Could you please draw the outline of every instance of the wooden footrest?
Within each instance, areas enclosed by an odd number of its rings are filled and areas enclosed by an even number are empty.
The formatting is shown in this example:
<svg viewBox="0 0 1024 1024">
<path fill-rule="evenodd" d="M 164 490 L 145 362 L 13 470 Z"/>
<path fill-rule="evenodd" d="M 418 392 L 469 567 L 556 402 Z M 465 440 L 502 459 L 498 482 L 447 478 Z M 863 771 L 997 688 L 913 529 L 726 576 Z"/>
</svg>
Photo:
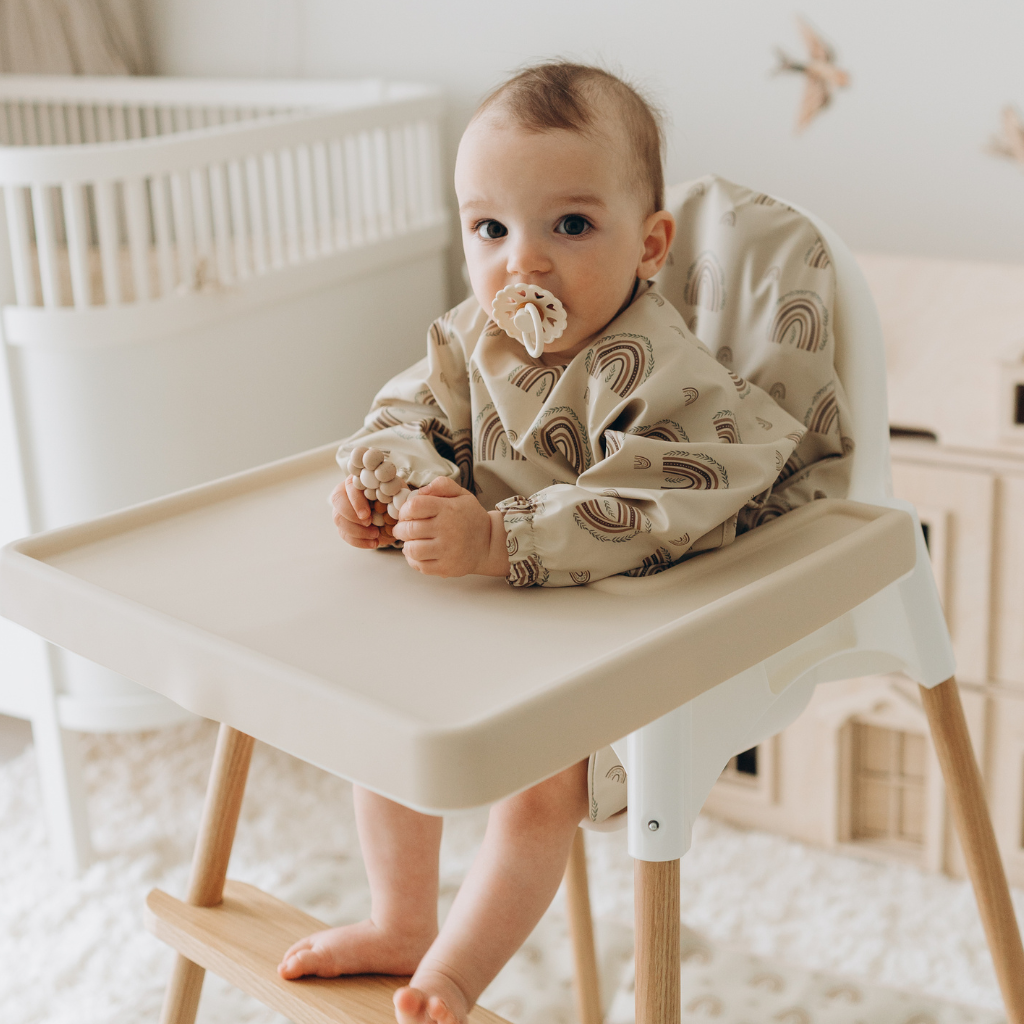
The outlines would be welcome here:
<svg viewBox="0 0 1024 1024">
<path fill-rule="evenodd" d="M 393 992 L 408 979 L 381 975 L 365 975 L 328 979 L 308 977 L 293 981 L 282 980 L 276 970 L 284 951 L 298 939 L 329 926 L 248 884 L 227 880 L 222 904 L 207 908 L 191 906 L 155 888 L 146 898 L 145 927 L 185 957 L 226 980 L 298 1024 L 394 1024 Z M 508 1024 L 504 1019 L 478 1006 L 470 1015 L 471 1024 Z"/>
</svg>

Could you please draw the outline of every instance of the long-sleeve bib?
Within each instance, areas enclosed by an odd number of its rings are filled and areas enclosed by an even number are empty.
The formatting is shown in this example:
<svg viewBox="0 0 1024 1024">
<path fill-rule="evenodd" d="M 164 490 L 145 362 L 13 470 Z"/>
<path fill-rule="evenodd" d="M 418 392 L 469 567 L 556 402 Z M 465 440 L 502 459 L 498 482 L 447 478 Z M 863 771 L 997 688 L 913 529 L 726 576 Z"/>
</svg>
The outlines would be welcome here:
<svg viewBox="0 0 1024 1024">
<path fill-rule="evenodd" d="M 466 301 L 430 326 L 427 357 L 389 382 L 377 396 L 363 428 L 341 445 L 338 458 L 343 467 L 356 444 L 383 448 L 412 485 L 422 486 L 441 474 L 475 492 L 485 508 L 502 511 L 513 585 L 569 586 L 616 574 L 645 575 L 660 571 L 690 554 L 732 542 L 739 512 L 760 507 L 807 428 L 784 411 L 767 393 L 723 367 L 691 332 L 676 309 L 645 282 L 630 305 L 592 343 L 564 366 L 529 357 L 522 345 L 498 328 L 473 298 Z"/>
</svg>

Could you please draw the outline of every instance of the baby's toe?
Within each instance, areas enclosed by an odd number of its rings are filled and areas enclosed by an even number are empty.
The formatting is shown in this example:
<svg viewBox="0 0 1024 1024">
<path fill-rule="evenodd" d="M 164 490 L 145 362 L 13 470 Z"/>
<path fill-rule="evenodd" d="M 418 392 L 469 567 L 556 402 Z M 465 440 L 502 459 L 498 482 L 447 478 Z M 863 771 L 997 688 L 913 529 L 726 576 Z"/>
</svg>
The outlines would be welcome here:
<svg viewBox="0 0 1024 1024">
<path fill-rule="evenodd" d="M 324 957 L 321 951 L 307 947 L 298 949 L 286 955 L 278 969 L 281 976 L 286 979 L 293 979 L 308 975 L 317 975 L 324 966 Z"/>
<path fill-rule="evenodd" d="M 395 990 L 393 1000 L 398 1024 L 430 1024 L 430 1018 L 427 1014 L 427 1000 L 424 993 L 417 989 L 407 986 Z"/>
<path fill-rule="evenodd" d="M 429 1016 L 429 1020 L 435 1024 L 461 1024 L 456 1015 L 450 1010 L 444 1000 L 437 996 L 431 996 L 427 1003 L 427 1011 Z"/>
</svg>

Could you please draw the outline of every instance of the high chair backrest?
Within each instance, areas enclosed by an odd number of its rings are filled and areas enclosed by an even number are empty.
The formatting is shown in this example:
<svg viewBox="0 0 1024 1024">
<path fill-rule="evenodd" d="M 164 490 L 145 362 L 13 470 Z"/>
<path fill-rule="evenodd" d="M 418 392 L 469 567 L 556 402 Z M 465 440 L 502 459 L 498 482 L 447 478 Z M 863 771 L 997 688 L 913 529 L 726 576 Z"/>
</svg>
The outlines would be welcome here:
<svg viewBox="0 0 1024 1024">
<path fill-rule="evenodd" d="M 762 388 L 809 429 L 784 471 L 772 499 L 750 526 L 819 496 L 848 497 L 878 504 L 891 503 L 884 352 L 877 314 L 863 275 L 848 248 L 825 224 L 788 203 L 712 176 L 669 188 L 665 206 L 676 218 L 677 233 L 670 257 L 657 280 L 662 293 L 679 309 L 690 328 L 729 370 Z"/>
</svg>

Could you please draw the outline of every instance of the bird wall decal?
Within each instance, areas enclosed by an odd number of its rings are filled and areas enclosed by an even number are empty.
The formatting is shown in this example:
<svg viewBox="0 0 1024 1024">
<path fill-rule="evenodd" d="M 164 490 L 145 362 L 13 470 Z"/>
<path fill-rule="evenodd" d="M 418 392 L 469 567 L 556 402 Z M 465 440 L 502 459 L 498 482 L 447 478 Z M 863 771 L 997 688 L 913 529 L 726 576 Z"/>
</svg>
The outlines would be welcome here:
<svg viewBox="0 0 1024 1024">
<path fill-rule="evenodd" d="M 808 51 L 808 58 L 804 61 L 793 60 L 778 46 L 776 52 L 779 61 L 775 74 L 790 72 L 802 74 L 806 80 L 795 128 L 797 134 L 805 130 L 818 114 L 831 103 L 834 90 L 848 87 L 850 83 L 850 74 L 836 65 L 835 52 L 805 20 L 797 17 L 797 23 Z"/>
<path fill-rule="evenodd" d="M 1024 121 L 1012 105 L 1008 105 L 1002 110 L 1001 121 L 1001 134 L 992 136 L 987 151 L 991 154 L 1010 159 L 1016 162 L 1024 170 Z"/>
</svg>

